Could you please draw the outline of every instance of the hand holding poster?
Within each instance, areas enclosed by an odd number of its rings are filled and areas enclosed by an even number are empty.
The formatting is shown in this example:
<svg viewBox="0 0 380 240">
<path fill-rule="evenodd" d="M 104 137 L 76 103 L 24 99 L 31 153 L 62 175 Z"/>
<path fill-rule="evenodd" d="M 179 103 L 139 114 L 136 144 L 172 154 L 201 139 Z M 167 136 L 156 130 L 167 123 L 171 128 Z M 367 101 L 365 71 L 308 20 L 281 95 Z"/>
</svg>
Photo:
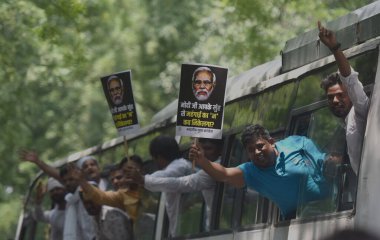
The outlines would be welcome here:
<svg viewBox="0 0 380 240">
<path fill-rule="evenodd" d="M 222 132 L 224 112 L 225 93 L 228 69 L 221 67 L 208 65 L 190 64 L 182 64 L 177 119 L 176 135 L 218 139 L 222 138 Z"/>
<path fill-rule="evenodd" d="M 102 86 L 113 118 L 114 122 L 119 134 L 120 135 L 124 136 L 132 133 L 139 129 L 136 108 L 133 95 L 131 80 L 131 71 L 128 70 L 123 72 L 112 74 L 107 76 L 101 77 Z"/>
</svg>

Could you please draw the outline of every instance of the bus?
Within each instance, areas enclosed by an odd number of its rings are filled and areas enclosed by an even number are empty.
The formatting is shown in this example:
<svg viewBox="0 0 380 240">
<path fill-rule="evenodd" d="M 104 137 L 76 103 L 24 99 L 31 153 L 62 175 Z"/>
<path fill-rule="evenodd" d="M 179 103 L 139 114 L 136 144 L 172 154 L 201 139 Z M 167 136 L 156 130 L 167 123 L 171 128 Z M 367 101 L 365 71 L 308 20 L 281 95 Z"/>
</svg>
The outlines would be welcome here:
<svg viewBox="0 0 380 240">
<path fill-rule="evenodd" d="M 176 234 L 172 239 L 201 239 L 230 240 L 253 239 L 289 239 L 293 240 L 320 239 L 336 231 L 344 229 L 363 229 L 380 235 L 380 216 L 378 183 L 380 183 L 380 157 L 377 151 L 380 132 L 380 1 L 376 1 L 326 24 L 326 27 L 335 31 L 342 48 L 351 65 L 357 72 L 366 92 L 370 98 L 370 104 L 365 135 L 362 144 L 361 164 L 357 175 L 353 174 L 349 161 L 345 161 L 335 168 L 325 171 L 331 178 L 331 193 L 327 199 L 298 205 L 295 219 L 281 220 L 278 208 L 270 201 L 251 189 L 244 188 L 239 189 L 220 183 L 216 185 L 210 227 L 209 231 L 204 228 L 205 214 L 205 204 L 200 192 L 182 194 Z M 346 152 L 345 135 L 341 120 L 332 115 L 328 108 L 325 93 L 320 87 L 320 80 L 338 69 L 330 51 L 318 40 L 318 29 L 314 29 L 287 41 L 279 58 L 255 67 L 237 76 L 229 78 L 227 82 L 226 102 L 223 133 L 224 141 L 222 164 L 229 167 L 236 166 L 249 160 L 239 139 L 243 128 L 248 124 L 258 123 L 268 128 L 275 139 L 279 140 L 291 135 L 302 135 L 312 139 L 321 150 L 327 152 L 336 151 L 342 153 Z M 150 157 L 148 153 L 149 142 L 156 136 L 163 134 L 175 137 L 185 154 L 191 143 L 191 138 L 175 136 L 175 126 L 178 101 L 174 100 L 153 117 L 150 124 L 142 128 L 137 133 L 127 137 L 129 154 L 139 154 L 147 163 Z M 164 207 L 165 195 L 145 191 L 142 210 L 136 225 L 135 239 L 168 239 L 168 222 Z M 20 216 L 16 236 L 17 240 L 40 239 L 46 229 L 45 225 L 36 222 L 32 216 L 34 205 L 32 197 L 37 182 L 46 177 L 40 172 L 31 183 L 26 194 L 24 207 Z M 119 137 L 68 156 L 55 162 L 53 166 L 58 167 L 88 155 L 94 155 L 102 163 L 112 160 L 116 162 L 125 155 L 124 137 Z"/>
</svg>

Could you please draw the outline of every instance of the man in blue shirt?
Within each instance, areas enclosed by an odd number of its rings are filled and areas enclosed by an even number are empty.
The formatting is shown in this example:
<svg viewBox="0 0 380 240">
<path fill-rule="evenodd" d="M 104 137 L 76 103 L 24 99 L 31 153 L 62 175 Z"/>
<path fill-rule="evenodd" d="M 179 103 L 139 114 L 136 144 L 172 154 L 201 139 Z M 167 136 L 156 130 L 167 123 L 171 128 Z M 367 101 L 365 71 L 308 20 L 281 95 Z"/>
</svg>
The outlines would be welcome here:
<svg viewBox="0 0 380 240">
<path fill-rule="evenodd" d="M 209 161 L 205 157 L 200 147 L 194 145 L 191 147 L 189 156 L 191 160 L 195 160 L 199 166 L 203 168 L 208 174 L 218 181 L 226 182 L 238 188 L 248 186 L 271 200 L 280 208 L 281 214 L 284 218 L 291 218 L 295 216 L 297 205 L 311 201 L 323 199 L 328 196 L 329 188 L 327 183 L 323 175 L 323 164 L 326 154 L 320 152 L 311 140 L 305 137 L 299 136 L 290 136 L 276 143 L 265 128 L 257 124 L 248 126 L 244 129 L 241 139 L 251 161 L 232 168 L 227 168 Z"/>
</svg>

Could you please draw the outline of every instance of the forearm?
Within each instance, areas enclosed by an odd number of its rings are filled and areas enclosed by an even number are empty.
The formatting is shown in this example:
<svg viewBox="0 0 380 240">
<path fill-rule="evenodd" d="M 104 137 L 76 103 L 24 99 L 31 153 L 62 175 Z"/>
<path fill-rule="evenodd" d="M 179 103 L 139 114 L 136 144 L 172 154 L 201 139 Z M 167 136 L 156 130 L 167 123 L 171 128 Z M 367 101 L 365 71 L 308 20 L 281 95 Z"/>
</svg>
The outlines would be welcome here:
<svg viewBox="0 0 380 240">
<path fill-rule="evenodd" d="M 332 52 L 336 60 L 340 74 L 344 77 L 346 77 L 350 75 L 351 73 L 351 68 L 349 63 L 343 52 L 339 49 Z"/>
<path fill-rule="evenodd" d="M 96 203 L 102 205 L 106 205 L 123 209 L 123 203 L 122 198 L 120 198 L 117 192 L 105 192 L 93 186 L 89 183 L 84 180 L 80 182 L 80 185 L 83 191 L 85 199 L 90 199 Z"/>
<path fill-rule="evenodd" d="M 62 182 L 61 178 L 59 174 L 59 170 L 51 166 L 40 160 L 36 160 L 35 163 L 43 172 L 49 176 L 54 178 L 61 182 L 62 184 Z"/>
<path fill-rule="evenodd" d="M 202 161 L 202 163 L 200 165 L 201 168 L 210 176 L 217 181 L 224 182 L 226 182 L 228 177 L 227 170 L 226 168 L 219 164 L 208 161 Z"/>
<path fill-rule="evenodd" d="M 204 189 L 211 188 L 215 185 L 215 181 L 206 173 L 203 170 L 198 172 L 190 175 L 177 178 L 173 177 L 163 178 L 158 178 L 150 176 L 145 176 L 145 188 L 150 191 L 155 192 L 188 192 L 199 191 Z"/>
</svg>

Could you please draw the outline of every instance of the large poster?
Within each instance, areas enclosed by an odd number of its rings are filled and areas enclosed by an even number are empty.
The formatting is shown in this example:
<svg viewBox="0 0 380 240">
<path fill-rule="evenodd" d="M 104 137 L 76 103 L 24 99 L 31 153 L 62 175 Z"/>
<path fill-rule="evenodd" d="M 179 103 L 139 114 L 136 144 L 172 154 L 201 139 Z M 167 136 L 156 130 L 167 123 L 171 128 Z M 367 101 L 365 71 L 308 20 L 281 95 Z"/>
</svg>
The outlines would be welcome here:
<svg viewBox="0 0 380 240">
<path fill-rule="evenodd" d="M 176 135 L 206 138 L 222 138 L 222 134 L 224 111 L 224 107 L 226 84 L 228 72 L 227 68 L 217 66 L 200 64 L 182 64 L 181 72 L 180 87 L 177 118 Z"/>
<path fill-rule="evenodd" d="M 119 134 L 123 136 L 133 133 L 139 129 L 136 107 L 133 95 L 131 80 L 131 70 L 121 72 L 112 74 L 107 76 L 101 77 L 102 86 L 113 118 L 114 122 Z"/>
</svg>

